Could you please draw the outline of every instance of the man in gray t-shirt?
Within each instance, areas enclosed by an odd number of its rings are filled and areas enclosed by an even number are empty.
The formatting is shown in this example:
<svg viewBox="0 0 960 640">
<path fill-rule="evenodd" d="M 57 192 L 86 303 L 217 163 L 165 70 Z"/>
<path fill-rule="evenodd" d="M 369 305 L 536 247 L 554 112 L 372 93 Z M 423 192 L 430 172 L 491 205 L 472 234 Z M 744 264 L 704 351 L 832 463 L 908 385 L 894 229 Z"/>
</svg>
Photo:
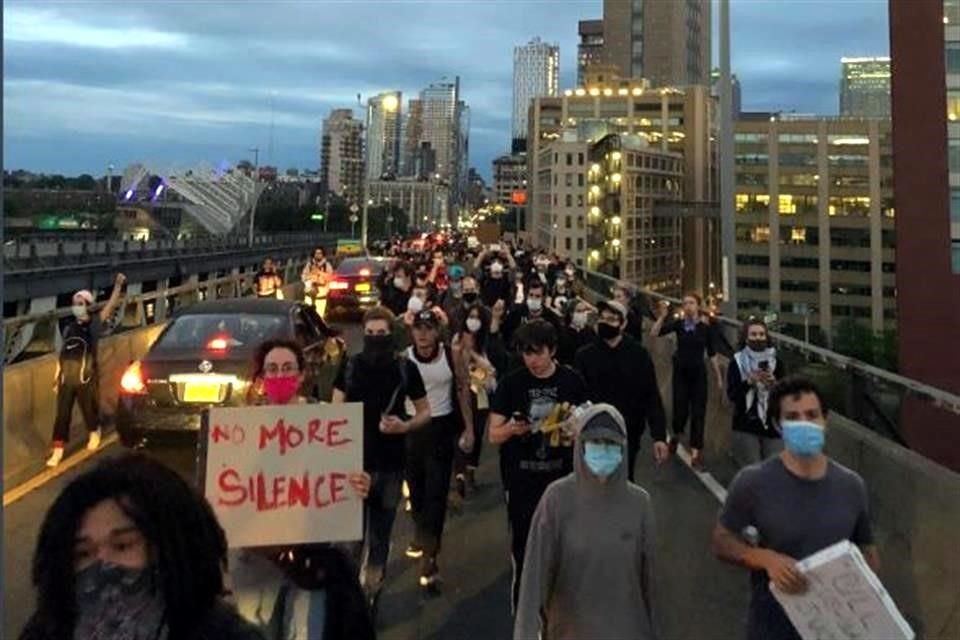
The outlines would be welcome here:
<svg viewBox="0 0 960 640">
<path fill-rule="evenodd" d="M 784 593 L 802 593 L 807 587 L 804 577 L 795 567 L 797 561 L 840 541 L 849 540 L 860 547 L 871 567 L 877 570 L 879 562 L 868 516 L 867 492 L 863 479 L 854 472 L 829 459 L 822 451 L 825 439 L 826 411 L 819 392 L 810 381 L 795 378 L 782 381 L 770 392 L 770 419 L 782 430 L 785 449 L 780 455 L 744 469 L 734 478 L 713 535 L 713 549 L 720 559 L 752 569 L 752 594 L 748 622 L 747 640 L 800 640 L 799 636 L 768 587 L 771 582 Z M 756 539 L 746 541 L 745 529 L 754 528 Z"/>
</svg>

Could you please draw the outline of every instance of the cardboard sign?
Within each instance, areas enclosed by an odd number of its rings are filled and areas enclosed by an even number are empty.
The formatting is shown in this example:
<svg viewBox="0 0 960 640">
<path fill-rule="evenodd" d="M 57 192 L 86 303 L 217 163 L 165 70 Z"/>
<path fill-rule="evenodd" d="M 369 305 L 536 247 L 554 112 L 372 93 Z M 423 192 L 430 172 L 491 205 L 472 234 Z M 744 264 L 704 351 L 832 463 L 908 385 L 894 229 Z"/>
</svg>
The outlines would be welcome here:
<svg viewBox="0 0 960 640">
<path fill-rule="evenodd" d="M 780 592 L 771 584 L 771 591 L 783 608 L 803 640 L 865 640 L 869 639 L 900 640 L 914 640 L 915 634 L 865 560 L 857 547 L 846 540 L 812 555 L 798 563 L 798 567 L 808 580 L 809 587 L 806 593 L 799 595 L 788 595 Z"/>
<path fill-rule="evenodd" d="M 477 225 L 475 233 L 480 243 L 484 245 L 488 245 L 498 243 L 501 238 L 501 233 L 499 224 L 495 222 L 482 222 Z"/>
<path fill-rule="evenodd" d="M 349 483 L 349 474 L 363 470 L 363 411 L 361 402 L 344 404 L 310 404 L 212 409 L 206 414 L 200 443 L 204 493 L 225 530 L 230 548 L 360 540 L 362 536 L 362 505 Z"/>
</svg>

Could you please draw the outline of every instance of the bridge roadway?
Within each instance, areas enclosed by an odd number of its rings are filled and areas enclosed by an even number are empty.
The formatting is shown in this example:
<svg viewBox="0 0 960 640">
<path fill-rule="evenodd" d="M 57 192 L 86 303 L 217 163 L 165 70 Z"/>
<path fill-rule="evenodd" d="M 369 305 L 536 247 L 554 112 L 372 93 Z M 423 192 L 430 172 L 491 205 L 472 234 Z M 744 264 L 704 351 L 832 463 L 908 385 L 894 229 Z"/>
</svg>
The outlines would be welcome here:
<svg viewBox="0 0 960 640">
<path fill-rule="evenodd" d="M 412 533 L 411 519 L 403 513 L 397 520 L 387 590 L 381 604 L 378 637 L 384 640 L 504 640 L 512 637 L 509 604 L 511 573 L 505 511 L 498 476 L 495 450 L 487 445 L 478 477 L 480 490 L 466 502 L 462 513 L 449 515 L 440 567 L 445 583 L 441 595 L 425 599 L 419 594 L 415 564 L 402 555 Z M 665 640 L 721 640 L 742 638 L 748 594 L 746 573 L 717 562 L 709 553 L 709 537 L 719 503 L 684 463 L 676 459 L 659 468 L 652 463 L 647 441 L 638 464 L 638 482 L 650 492 L 654 501 L 658 534 L 656 590 Z M 88 460 L 67 470 L 12 504 L 5 505 L 4 532 L 4 637 L 14 639 L 33 608 L 34 596 L 29 578 L 30 564 L 40 523 L 51 503 L 68 482 L 102 458 L 122 453 L 120 445 L 112 445 Z M 723 481 L 733 471 L 720 459 L 711 468 Z M 359 331 L 355 325 L 344 328 L 350 345 L 359 344 Z"/>
</svg>

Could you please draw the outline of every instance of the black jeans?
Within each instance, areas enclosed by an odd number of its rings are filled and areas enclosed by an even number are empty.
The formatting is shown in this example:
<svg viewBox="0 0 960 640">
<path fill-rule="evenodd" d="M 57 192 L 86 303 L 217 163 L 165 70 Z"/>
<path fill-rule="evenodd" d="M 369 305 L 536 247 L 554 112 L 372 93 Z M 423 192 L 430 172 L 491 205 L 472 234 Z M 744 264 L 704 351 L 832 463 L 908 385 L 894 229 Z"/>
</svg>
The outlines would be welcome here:
<svg viewBox="0 0 960 640">
<path fill-rule="evenodd" d="M 482 451 L 482 444 L 484 439 L 486 423 L 489 415 L 489 409 L 478 410 L 474 405 L 473 411 L 474 423 L 474 447 L 472 452 L 468 454 L 462 452 L 457 446 L 455 454 L 455 473 L 460 474 L 465 472 L 467 468 L 475 468 L 479 466 L 479 462 Z"/>
<path fill-rule="evenodd" d="M 54 443 L 64 444 L 69 441 L 69 437 L 74 401 L 78 403 L 88 431 L 95 431 L 99 425 L 98 386 L 96 380 L 97 371 L 93 371 L 91 380 L 85 383 L 65 377 L 58 391 L 57 400 L 57 411 L 53 429 L 53 435 L 52 439 Z"/>
<path fill-rule="evenodd" d="M 691 426 L 690 447 L 694 449 L 703 449 L 706 407 L 708 394 L 707 385 L 707 374 L 705 366 L 689 367 L 681 367 L 674 363 L 673 376 L 673 435 L 678 436 L 682 435 L 689 417 Z"/>
<path fill-rule="evenodd" d="M 415 541 L 423 550 L 425 558 L 435 558 L 440 549 L 457 438 L 460 432 L 455 413 L 445 416 L 432 418 L 428 425 L 407 434 L 406 439 L 407 455 L 406 477 L 409 489 L 415 530 Z"/>
<path fill-rule="evenodd" d="M 391 534 L 402 492 L 403 473 L 399 471 L 372 471 L 371 476 L 371 485 L 369 495 L 365 502 L 364 517 L 364 540 L 353 545 L 353 558 L 358 567 L 363 567 L 365 575 L 363 581 L 366 587 L 376 590 L 383 583 L 390 550 Z"/>
<path fill-rule="evenodd" d="M 533 516 L 541 498 L 550 482 L 512 488 L 506 492 L 507 512 L 511 541 L 511 550 L 513 565 L 512 600 L 512 612 L 515 614 L 518 603 L 526 545 Z"/>
</svg>

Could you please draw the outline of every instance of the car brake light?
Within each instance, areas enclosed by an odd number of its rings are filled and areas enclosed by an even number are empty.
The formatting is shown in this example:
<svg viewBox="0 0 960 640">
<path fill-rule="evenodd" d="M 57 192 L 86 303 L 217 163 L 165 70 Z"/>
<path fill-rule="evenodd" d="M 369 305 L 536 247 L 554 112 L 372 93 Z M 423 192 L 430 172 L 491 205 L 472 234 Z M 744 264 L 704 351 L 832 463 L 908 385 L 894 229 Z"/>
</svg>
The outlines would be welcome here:
<svg viewBox="0 0 960 640">
<path fill-rule="evenodd" d="M 219 336 L 212 339 L 207 345 L 207 350 L 212 351 L 226 351 L 229 345 L 229 341 L 227 337 Z"/>
<path fill-rule="evenodd" d="M 346 290 L 349 286 L 347 282 L 343 281 L 335 281 L 330 282 L 329 288 L 332 290 Z"/>
<path fill-rule="evenodd" d="M 125 371 L 121 379 L 121 388 L 124 393 L 131 395 L 144 395 L 147 391 L 141 363 L 135 360 Z"/>
</svg>

